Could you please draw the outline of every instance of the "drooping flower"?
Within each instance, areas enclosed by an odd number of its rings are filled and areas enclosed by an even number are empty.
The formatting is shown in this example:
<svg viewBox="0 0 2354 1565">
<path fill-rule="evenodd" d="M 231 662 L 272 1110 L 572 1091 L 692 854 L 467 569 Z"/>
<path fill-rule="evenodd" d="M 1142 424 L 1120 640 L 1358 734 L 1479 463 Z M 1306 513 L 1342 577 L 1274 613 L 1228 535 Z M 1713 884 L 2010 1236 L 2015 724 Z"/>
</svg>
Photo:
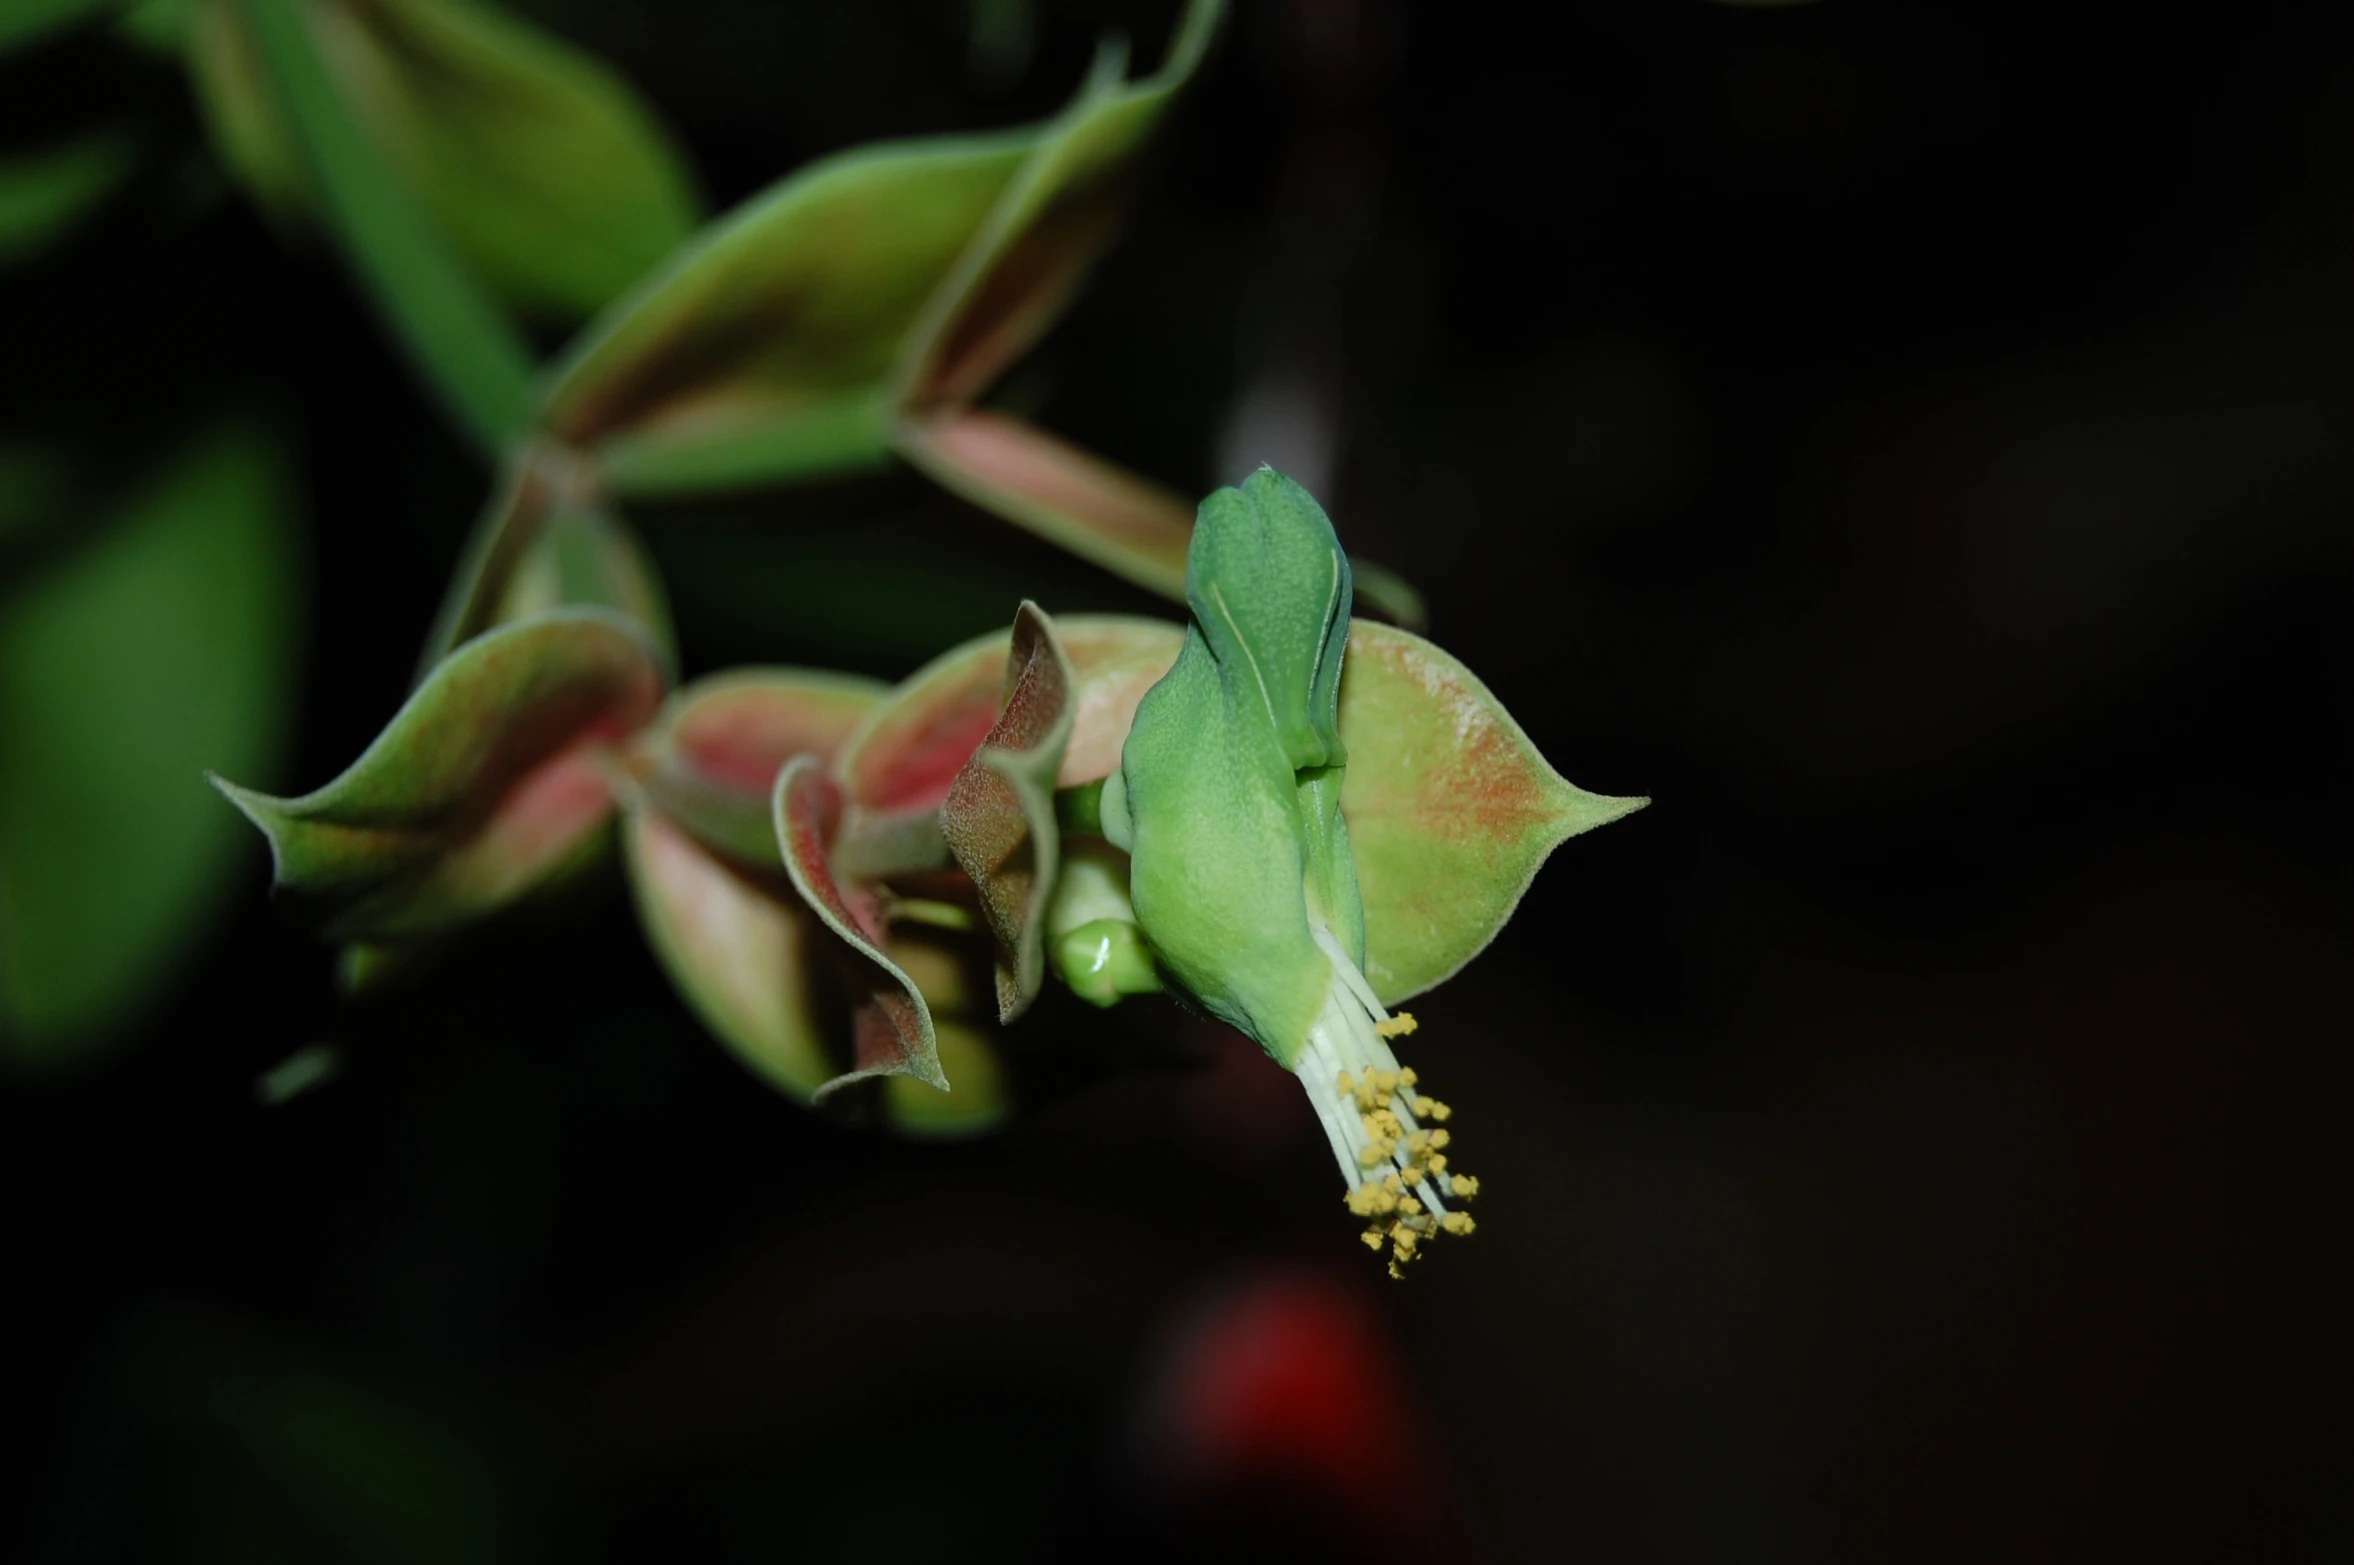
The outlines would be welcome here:
<svg viewBox="0 0 2354 1565">
<path fill-rule="evenodd" d="M 1193 618 L 1171 670 L 1144 698 L 1094 812 L 1105 838 L 1127 851 L 1134 927 L 1175 989 L 1248 1035 L 1302 1082 L 1332 1149 L 1369 1247 L 1387 1251 L 1393 1272 L 1440 1234 L 1469 1234 L 1478 1181 L 1452 1167 L 1450 1113 L 1390 1049 L 1416 1023 L 1390 1005 L 1448 976 L 1494 936 L 1545 855 L 1564 837 L 1629 812 L 1643 802 L 1586 795 L 1555 775 L 1484 688 L 1446 654 L 1402 631 L 1350 624 L 1350 568 L 1325 514 L 1300 486 L 1267 469 L 1203 502 L 1193 535 L 1186 586 Z M 1371 678 L 1343 683 L 1351 643 L 1362 644 Z"/>
</svg>

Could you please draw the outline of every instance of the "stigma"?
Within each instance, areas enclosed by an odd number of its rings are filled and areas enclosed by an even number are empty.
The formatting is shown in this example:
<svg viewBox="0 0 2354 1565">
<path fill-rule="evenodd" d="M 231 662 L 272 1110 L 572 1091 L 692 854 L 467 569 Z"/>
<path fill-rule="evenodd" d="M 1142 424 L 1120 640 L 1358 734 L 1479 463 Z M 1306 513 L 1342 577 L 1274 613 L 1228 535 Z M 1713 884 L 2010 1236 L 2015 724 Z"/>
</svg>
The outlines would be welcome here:
<svg viewBox="0 0 2354 1565">
<path fill-rule="evenodd" d="M 1326 1001 L 1293 1065 L 1314 1106 L 1348 1186 L 1347 1209 L 1367 1224 L 1360 1236 L 1369 1249 L 1385 1255 L 1394 1278 L 1439 1235 L 1469 1235 L 1476 1225 L 1463 1207 L 1478 1191 L 1477 1181 L 1450 1168 L 1450 1107 L 1421 1091 L 1417 1072 L 1398 1064 L 1388 1041 L 1417 1031 L 1413 1016 L 1384 1010 L 1364 976 L 1324 929 L 1314 931 L 1334 971 Z"/>
</svg>

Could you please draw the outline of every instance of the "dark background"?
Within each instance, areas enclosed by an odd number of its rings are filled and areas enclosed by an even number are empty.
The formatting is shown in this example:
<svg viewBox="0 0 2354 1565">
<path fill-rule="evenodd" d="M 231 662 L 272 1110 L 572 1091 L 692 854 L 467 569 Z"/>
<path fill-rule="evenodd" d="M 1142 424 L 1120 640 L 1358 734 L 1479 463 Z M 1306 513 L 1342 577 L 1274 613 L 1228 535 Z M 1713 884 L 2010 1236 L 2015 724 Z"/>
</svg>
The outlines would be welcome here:
<svg viewBox="0 0 2354 1565">
<path fill-rule="evenodd" d="M 1055 429 L 1190 491 L 1273 459 L 1319 489 L 1349 543 L 1427 591 L 1434 637 L 1478 670 L 1567 776 L 1653 807 L 1559 851 L 1487 958 L 1422 1003 L 1411 1058 L 1456 1106 L 1461 1163 L 1485 1176 L 1481 1232 L 1392 1285 L 1356 1246 L 1308 1109 L 1273 1066 L 1145 1001 L 1048 1025 L 1185 1055 L 1064 1094 L 989 1143 L 909 1147 L 813 1123 L 741 1072 L 669 996 L 613 884 L 487 933 L 403 996 L 356 1008 L 263 903 L 264 852 L 163 1015 L 83 1074 L 0 1090 L 2 1556 L 42 1560 L 1375 1558 L 1676 1560 L 2329 1559 L 2346 1540 L 2343 1134 L 2354 653 L 2354 47 L 2328 7 L 1624 6 L 1538 31 L 1491 8 L 1296 1 L 1244 5 L 1178 120 L 1128 238 L 1004 395 Z M 6 285 L 10 418 L 61 430 L 165 424 L 194 400 L 264 407 L 297 433 L 305 467 L 312 595 L 290 787 L 331 777 L 393 711 L 485 475 L 439 424 L 329 260 L 288 246 L 231 198 L 133 202 Z M 719 205 L 851 141 L 1017 122 L 1052 110 L 1108 26 L 1156 54 L 1173 6 L 1079 5 L 970 8 L 543 0 L 522 8 L 619 63 L 683 133 Z M 1151 606 L 910 479 L 645 517 L 697 672 L 755 657 L 902 672 L 1035 594 L 1051 609 Z M 1217 1374 L 1215 1321 L 1289 1298 L 1370 1401 L 1260 1445 L 1202 1433 L 1169 1410 Z M 78 33 L 7 67 L 9 125 L 106 101 L 194 147 L 184 83 L 169 66 Z M 255 1103 L 254 1075 L 315 1041 L 345 1049 L 343 1078 L 277 1109 Z"/>
</svg>

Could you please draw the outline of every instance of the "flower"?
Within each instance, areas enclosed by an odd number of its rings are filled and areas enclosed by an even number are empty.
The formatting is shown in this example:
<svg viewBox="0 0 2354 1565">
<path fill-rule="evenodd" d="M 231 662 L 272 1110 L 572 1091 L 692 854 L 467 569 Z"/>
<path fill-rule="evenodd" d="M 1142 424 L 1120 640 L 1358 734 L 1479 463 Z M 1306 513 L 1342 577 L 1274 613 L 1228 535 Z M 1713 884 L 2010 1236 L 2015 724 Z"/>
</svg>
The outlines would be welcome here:
<svg viewBox="0 0 2354 1565">
<path fill-rule="evenodd" d="M 1339 695 L 1353 599 L 1349 565 L 1325 513 L 1298 484 L 1267 468 L 1203 502 L 1188 557 L 1187 594 L 1194 619 L 1172 669 L 1143 699 L 1100 808 L 1107 837 L 1129 850 L 1136 925 L 1174 985 L 1212 1014 L 1241 1029 L 1303 1083 L 1346 1182 L 1349 1210 L 1369 1223 L 1363 1237 L 1398 1269 L 1436 1235 L 1471 1232 L 1466 1202 L 1477 1182 L 1449 1168 L 1447 1107 L 1418 1092 L 1418 1077 L 1398 1064 L 1388 1040 L 1414 1031 L 1413 1018 L 1389 1011 L 1366 976 L 1366 911 L 1342 800 L 1350 753 L 1340 734 Z"/>
</svg>

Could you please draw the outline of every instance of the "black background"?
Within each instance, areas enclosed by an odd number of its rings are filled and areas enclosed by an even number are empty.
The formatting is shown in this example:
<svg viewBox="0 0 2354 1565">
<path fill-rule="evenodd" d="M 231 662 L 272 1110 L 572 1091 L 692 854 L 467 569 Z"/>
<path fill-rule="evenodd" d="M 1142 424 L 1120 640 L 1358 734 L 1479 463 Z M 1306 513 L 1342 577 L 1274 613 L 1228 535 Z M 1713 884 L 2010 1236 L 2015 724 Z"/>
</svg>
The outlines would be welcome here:
<svg viewBox="0 0 2354 1565">
<path fill-rule="evenodd" d="M 2329 8 L 1648 5 L 1563 14 L 1295 0 L 1243 6 L 1179 118 L 1127 239 L 1004 395 L 1056 430 L 1192 491 L 1304 449 L 1345 539 L 1428 592 L 1434 637 L 1480 672 L 1564 774 L 1652 808 L 1560 850 L 1487 957 L 1424 1002 L 1412 1058 L 1455 1104 L 1462 1163 L 1485 1176 L 1481 1234 L 1391 1285 L 1355 1245 L 1307 1107 L 1274 1067 L 1151 1002 L 1048 1020 L 1072 1040 L 1184 1055 L 1070 1091 L 990 1143 L 912 1148 L 815 1124 L 742 1073 L 670 998 L 613 884 L 485 934 L 406 996 L 353 1010 L 263 903 L 264 857 L 169 1010 L 99 1070 L 0 1095 L 0 1426 L 15 1443 L 0 1554 L 44 1559 L 1001 1559 L 1184 1557 L 1685 1560 L 2324 1558 L 2344 1536 L 2344 1214 L 2354 463 L 2354 55 Z M 306 464 L 313 600 L 292 786 L 332 776 L 392 712 L 485 476 L 442 429 L 330 262 L 273 237 L 241 202 L 157 198 L 9 281 L 10 418 L 61 431 L 166 429 L 192 407 L 250 401 L 296 429 Z M 1020 122 L 1056 106 L 1107 26 L 1158 52 L 1170 6 L 1043 5 L 1027 66 L 974 62 L 965 7 L 546 0 L 524 8 L 619 63 L 683 133 L 719 205 L 854 140 Z M 754 657 L 902 672 L 1035 594 L 1051 609 L 1152 606 L 910 479 L 646 516 L 696 672 Z M 1418 1484 L 1335 1504 L 1275 1471 L 1208 1489 L 1160 1470 L 1152 1397 L 1203 1312 L 1278 1277 L 1306 1277 L 1374 1322 Z M 79 34 L 8 68 L 10 128 L 113 102 L 193 145 L 185 88 L 170 68 Z M 348 1049 L 346 1077 L 280 1109 L 254 1103 L 254 1073 L 319 1039 Z M 1237 422 L 1272 387 L 1293 421 Z"/>
</svg>

